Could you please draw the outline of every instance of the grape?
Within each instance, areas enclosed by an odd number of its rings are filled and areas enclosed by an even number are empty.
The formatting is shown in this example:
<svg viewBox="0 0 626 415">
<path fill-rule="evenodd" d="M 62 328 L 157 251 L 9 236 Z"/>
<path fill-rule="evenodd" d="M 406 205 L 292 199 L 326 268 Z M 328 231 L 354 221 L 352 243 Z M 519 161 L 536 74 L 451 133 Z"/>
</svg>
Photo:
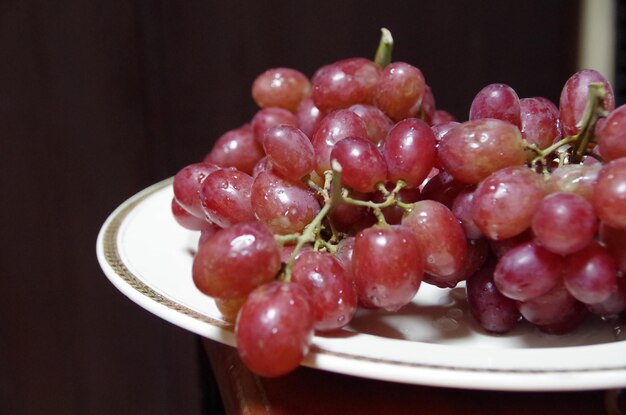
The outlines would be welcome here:
<svg viewBox="0 0 626 415">
<path fill-rule="evenodd" d="M 445 171 L 441 171 L 428 180 L 421 190 L 421 200 L 432 200 L 437 201 L 451 208 L 455 199 L 461 191 L 468 188 L 468 185 L 457 180 Z"/>
<path fill-rule="evenodd" d="M 365 228 L 371 226 L 376 223 L 376 219 L 369 209 L 363 206 L 360 206 L 344 203 L 332 207 L 329 213 L 329 218 L 336 230 L 342 232 L 349 234 L 353 234 L 357 231 Z M 368 195 L 359 192 L 349 191 L 348 196 L 353 199 L 363 201 L 367 200 Z"/>
<path fill-rule="evenodd" d="M 605 301 L 613 292 L 617 290 L 617 265 L 615 260 L 610 254 L 606 248 L 592 241 L 586 248 L 566 257 L 565 265 L 564 280 L 565 285 L 570 293 L 581 302 L 588 304 L 593 304 Z"/>
<path fill-rule="evenodd" d="M 367 133 L 366 126 L 363 120 L 355 113 L 349 110 L 345 109 L 335 111 L 329 114 L 320 121 L 320 125 L 313 135 L 312 142 L 314 148 L 316 160 L 316 169 L 317 173 L 323 176 L 324 172 L 331 169 L 330 160 L 330 154 L 335 144 L 339 141 L 347 137 L 354 137 L 367 138 Z"/>
<path fill-rule="evenodd" d="M 302 100 L 309 96 L 311 92 L 311 86 L 307 77 L 299 71 L 289 68 L 273 68 L 267 70 L 259 75 L 254 81 L 252 87 L 252 95 L 254 100 L 260 108 L 273 107 L 279 107 L 294 112 Z"/>
<path fill-rule="evenodd" d="M 223 229 L 218 226 L 218 225 L 211 223 L 207 221 L 202 229 L 200 229 L 200 235 L 198 239 L 198 247 L 203 244 L 216 233 L 220 230 Z"/>
<path fill-rule="evenodd" d="M 423 260 L 417 240 L 410 230 L 398 225 L 394 225 L 386 227 L 371 227 L 356 234 L 352 256 L 352 269 L 360 302 L 391 311 L 395 311 L 409 303 L 417 292 L 423 278 Z"/>
<path fill-rule="evenodd" d="M 331 154 L 331 160 L 337 161 L 342 169 L 341 182 L 345 185 L 359 192 L 372 192 L 376 189 L 376 185 L 384 182 L 387 177 L 387 167 L 383 156 L 373 143 L 363 138 L 355 137 L 348 137 L 335 144 Z M 362 168 L 367 165 L 367 169 Z"/>
<path fill-rule="evenodd" d="M 596 133 L 600 151 L 604 159 L 608 161 L 624 157 L 626 157 L 626 105 L 622 105 L 610 113 L 604 124 L 600 127 L 596 129 Z"/>
<path fill-rule="evenodd" d="M 311 296 L 315 321 L 314 326 L 315 330 L 328 331 L 339 329 L 349 323 L 355 314 L 357 306 L 357 297 L 356 290 L 351 277 L 337 260 L 329 253 L 317 251 L 309 251 L 301 254 L 296 259 L 292 268 L 291 281 L 299 284 L 305 288 Z"/>
<path fill-rule="evenodd" d="M 453 115 L 448 112 L 444 110 L 436 110 L 433 114 L 432 116 L 431 123 L 433 127 L 436 126 L 443 124 L 447 124 L 453 122 L 457 122 L 457 119 Z"/>
<path fill-rule="evenodd" d="M 200 195 L 200 200 L 207 217 L 214 223 L 223 228 L 225 228 L 237 223 L 251 221 L 255 219 L 251 204 L 251 190 L 254 178 L 233 168 L 227 168 L 218 170 L 208 175 L 202 184 Z"/>
<path fill-rule="evenodd" d="M 258 375 L 266 377 L 275 377 L 283 375 L 298 367 L 308 352 L 312 340 L 313 330 L 313 310 L 310 297 L 306 290 L 298 284 L 281 282 L 276 281 L 263 285 L 252 292 L 240 309 L 235 328 L 237 348 L 239 355 L 248 368 Z"/>
<path fill-rule="evenodd" d="M 564 192 L 576 194 L 591 202 L 592 200 L 593 190 L 601 165 L 591 165 L 567 164 L 557 168 L 552 172 L 547 184 L 549 193 Z"/>
<path fill-rule="evenodd" d="M 559 104 L 559 114 L 560 122 L 564 135 L 574 135 L 578 133 L 578 129 L 577 125 L 581 119 L 588 101 L 590 83 L 599 83 L 603 85 L 607 93 L 603 101 L 604 110 L 612 111 L 615 105 L 613 91 L 611 86 L 603 75 L 597 71 L 589 69 L 585 69 L 577 72 L 570 77 L 566 82 L 561 92 Z"/>
<path fill-rule="evenodd" d="M 353 280 L 352 267 L 352 255 L 354 246 L 355 238 L 354 236 L 348 236 L 340 241 L 337 247 L 337 250 L 335 254 L 335 257 L 339 263 L 343 266 L 346 271 L 348 276 Z"/>
<path fill-rule="evenodd" d="M 471 184 L 477 184 L 490 174 L 505 167 L 524 165 L 526 158 L 523 140 L 519 128 L 507 122 L 495 119 L 480 119 L 462 123 L 448 132 L 440 142 L 438 149 L 438 156 L 443 168 L 457 180 Z"/>
<path fill-rule="evenodd" d="M 257 219 L 267 225 L 276 234 L 288 234 L 301 231 L 310 223 L 320 210 L 319 203 L 311 192 L 301 184 L 289 182 L 270 172 L 262 172 L 257 175 L 251 187 L 251 205 Z"/>
<path fill-rule="evenodd" d="M 463 190 L 457 195 L 452 204 L 452 208 L 451 209 L 454 214 L 459 220 L 468 239 L 479 239 L 484 236 L 474 221 L 472 214 L 473 214 L 473 202 L 475 187 L 471 187 Z"/>
<path fill-rule="evenodd" d="M 520 313 L 517 310 L 515 302 L 501 294 L 496 287 L 493 279 L 494 267 L 494 263 L 487 263 L 478 271 L 467 279 L 466 284 L 466 292 L 471 314 L 476 320 L 486 331 L 494 333 L 506 333 L 515 327 L 521 319 Z"/>
<path fill-rule="evenodd" d="M 201 218 L 206 217 L 200 201 L 200 193 L 203 182 L 208 175 L 220 168 L 212 163 L 202 163 L 194 163 L 184 167 L 175 174 L 173 181 L 173 190 L 176 201 L 186 210 L 194 216 Z"/>
<path fill-rule="evenodd" d="M 281 257 L 281 262 L 285 264 L 289 262 L 294 251 L 295 251 L 296 245 L 287 245 L 282 248 L 280 253 Z M 296 258 L 305 252 L 312 251 L 314 247 L 310 244 L 303 244 L 300 248 L 296 255 Z"/>
<path fill-rule="evenodd" d="M 534 240 L 534 236 L 531 229 L 529 229 L 517 235 L 510 238 L 500 239 L 501 240 L 488 239 L 491 251 L 496 257 L 496 258 L 500 258 L 510 250 L 518 246 Z"/>
<path fill-rule="evenodd" d="M 578 302 L 569 292 L 560 281 L 554 288 L 544 294 L 526 301 L 516 303 L 518 308 L 523 317 L 528 321 L 536 325 L 543 326 L 555 324 L 562 321 L 578 307 Z"/>
<path fill-rule="evenodd" d="M 178 224 L 183 227 L 190 230 L 194 230 L 194 231 L 203 229 L 205 226 L 210 224 L 207 219 L 203 219 L 195 216 L 190 213 L 181 206 L 179 202 L 173 197 L 171 203 L 171 208 L 172 214 Z"/>
<path fill-rule="evenodd" d="M 193 260 L 192 271 L 193 280 L 197 288 L 208 296 L 227 299 L 244 297 L 256 287 L 273 280 L 280 268 L 280 253 L 271 231 L 263 224 L 256 222 L 246 222 L 223 229 L 216 233 L 202 244 Z"/>
<path fill-rule="evenodd" d="M 563 265 L 563 258 L 531 242 L 512 248 L 501 257 L 496 266 L 494 277 L 494 281 L 499 291 L 509 298 L 521 301 L 526 301 L 540 296 L 547 293 L 560 282 Z"/>
<path fill-rule="evenodd" d="M 470 107 L 469 120 L 476 120 L 488 118 L 503 120 L 521 128 L 520 103 L 518 95 L 510 86 L 503 84 L 496 83 L 485 86 L 474 98 Z"/>
<path fill-rule="evenodd" d="M 553 113 L 553 108 L 549 106 L 548 101 L 536 98 L 524 98 L 519 101 L 520 105 L 521 123 L 521 132 L 524 139 L 528 142 L 536 145 L 539 149 L 544 149 L 550 146 L 553 142 L 561 137 L 561 133 L 559 127 L 558 113 Z"/>
<path fill-rule="evenodd" d="M 467 244 L 464 232 L 456 217 L 446 206 L 438 202 L 429 200 L 423 200 L 414 204 L 412 210 L 402 219 L 402 225 L 410 229 L 417 241 L 419 246 L 418 252 L 422 254 L 425 272 L 435 277 L 445 278 L 457 273 L 462 269 L 467 252 Z"/>
<path fill-rule="evenodd" d="M 472 216 L 476 225 L 484 235 L 491 239 L 507 239 L 523 232 L 531 226 L 533 215 L 545 194 L 545 186 L 542 176 L 525 167 L 512 167 L 498 170 L 480 183 L 474 192 L 472 204 Z"/>
<path fill-rule="evenodd" d="M 619 270 L 626 274 L 626 230 L 615 228 L 601 222 L 599 229 L 599 236 L 600 240 L 615 259 L 617 263 Z"/>
<path fill-rule="evenodd" d="M 281 108 L 271 107 L 260 109 L 254 116 L 251 121 L 251 126 L 254 137 L 258 145 L 262 147 L 265 134 L 272 127 L 283 124 L 293 126 L 297 126 L 297 120 L 295 115 L 287 110 Z"/>
<path fill-rule="evenodd" d="M 254 166 L 252 173 L 252 178 L 256 178 L 260 172 L 266 171 L 271 172 L 272 170 L 272 163 L 269 157 L 265 156 Z"/>
<path fill-rule="evenodd" d="M 450 121 L 448 122 L 444 122 L 433 125 L 431 128 L 435 136 L 436 142 L 440 142 L 447 133 L 452 129 L 461 124 L 456 121 Z"/>
<path fill-rule="evenodd" d="M 397 122 L 409 117 L 416 116 L 424 94 L 425 86 L 425 81 L 422 72 L 417 68 L 405 62 L 392 62 L 383 69 L 375 89 L 373 101 L 375 105 L 388 115 L 391 119 Z"/>
<path fill-rule="evenodd" d="M 310 139 L 317 128 L 322 116 L 321 112 L 319 110 L 315 105 L 312 98 L 307 98 L 300 103 L 295 113 L 296 117 L 296 123 L 298 128 L 307 135 Z"/>
<path fill-rule="evenodd" d="M 592 204 L 576 194 L 568 193 L 553 193 L 542 200 L 537 207 L 532 220 L 532 229 L 537 243 L 552 252 L 562 255 L 571 254 L 584 248 L 594 239 L 598 226 L 598 222 Z"/>
<path fill-rule="evenodd" d="M 610 226 L 626 230 L 626 158 L 621 158 L 609 162 L 602 167 L 598 175 L 594 189 L 593 200 L 594 207 L 599 218 L 606 224 Z"/>
<path fill-rule="evenodd" d="M 246 125 L 239 128 L 228 131 L 218 138 L 212 149 L 205 157 L 203 161 L 217 165 L 221 167 L 233 167 L 245 173 L 250 174 L 257 163 L 264 155 L 261 145 L 256 140 L 249 125 Z"/>
<path fill-rule="evenodd" d="M 394 124 L 392 120 L 383 112 L 378 108 L 374 106 L 365 104 L 355 104 L 348 108 L 351 111 L 357 114 L 364 122 L 367 133 L 367 138 L 374 143 L 378 143 L 382 141 Z"/>
<path fill-rule="evenodd" d="M 287 125 L 279 125 L 271 128 L 266 132 L 263 141 L 263 146 L 273 170 L 283 177 L 289 180 L 299 180 L 312 171 L 315 166 L 315 156 L 312 144 L 308 138 L 302 131 L 295 127 Z"/>
<path fill-rule="evenodd" d="M 588 314 L 587 309 L 584 304 L 577 301 L 570 310 L 570 312 L 563 316 L 561 320 L 554 323 L 543 325 L 536 325 L 543 332 L 555 335 L 563 335 L 574 331 L 585 319 Z"/>
<path fill-rule="evenodd" d="M 486 238 L 481 238 L 483 239 L 468 240 L 467 245 L 467 254 L 465 257 L 461 267 L 457 272 L 446 276 L 434 276 L 426 273 L 423 281 L 430 284 L 443 288 L 455 288 L 460 282 L 465 280 L 479 270 L 484 264 L 490 256 L 490 248 Z"/>
<path fill-rule="evenodd" d="M 232 323 L 236 322 L 237 315 L 241 307 L 245 301 L 247 297 L 237 297 L 233 298 L 215 298 L 215 304 L 225 321 Z"/>
<path fill-rule="evenodd" d="M 354 104 L 371 103 L 372 99 L 380 74 L 379 68 L 370 60 L 363 58 L 349 58 L 324 66 L 317 70 L 312 79 L 312 97 L 315 104 L 321 111 L 346 108 Z"/>
<path fill-rule="evenodd" d="M 433 132 L 425 122 L 415 118 L 410 118 L 399 122 L 390 130 L 383 142 L 383 153 L 388 169 L 388 178 L 393 182 L 400 180 L 405 181 L 408 187 L 416 187 L 422 183 L 435 164 L 436 154 L 435 146 L 436 140 Z"/>
<path fill-rule="evenodd" d="M 618 278 L 618 289 L 614 291 L 603 301 L 596 303 L 587 305 L 588 310 L 594 314 L 605 317 L 610 317 L 618 315 L 626 310 L 626 288 L 625 277 Z"/>
</svg>

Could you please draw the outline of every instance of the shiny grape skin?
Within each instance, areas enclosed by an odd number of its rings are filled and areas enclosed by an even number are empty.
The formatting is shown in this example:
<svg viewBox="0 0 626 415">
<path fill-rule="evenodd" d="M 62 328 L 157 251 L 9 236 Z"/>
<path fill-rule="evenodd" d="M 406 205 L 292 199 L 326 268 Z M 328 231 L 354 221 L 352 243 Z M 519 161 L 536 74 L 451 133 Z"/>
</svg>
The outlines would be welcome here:
<svg viewBox="0 0 626 415">
<path fill-rule="evenodd" d="M 617 263 L 619 270 L 626 274 L 626 229 L 613 228 L 606 224 L 601 223 L 599 229 L 599 239 L 615 259 Z"/>
<path fill-rule="evenodd" d="M 255 139 L 250 125 L 244 125 L 244 126 L 228 131 L 218 138 L 210 152 L 205 156 L 203 162 L 212 163 L 221 167 L 233 167 L 247 174 L 251 174 L 254 167 L 264 155 L 263 150 L 259 142 Z"/>
<path fill-rule="evenodd" d="M 588 100 L 589 92 L 588 87 L 590 83 L 600 83 L 604 86 L 606 93 L 603 103 L 605 109 L 610 112 L 615 108 L 614 94 L 611 85 L 603 75 L 596 70 L 588 69 L 584 69 L 575 73 L 567 80 L 562 89 L 559 102 L 559 112 L 560 124 L 564 135 L 574 135 L 578 133 L 578 129 L 577 124 L 581 119 Z"/>
<path fill-rule="evenodd" d="M 535 98 L 524 98 L 520 100 L 521 126 L 522 137 L 528 142 L 535 145 L 540 149 L 544 149 L 550 146 L 556 139 L 560 138 L 561 134 L 559 126 L 558 114 L 554 114 L 553 110 L 549 105 L 546 100 Z"/>
<path fill-rule="evenodd" d="M 179 225 L 188 230 L 197 231 L 202 229 L 211 223 L 206 219 L 200 218 L 193 215 L 186 210 L 180 205 L 175 198 L 172 198 L 171 205 L 171 211 L 174 218 Z"/>
<path fill-rule="evenodd" d="M 491 239 L 507 239 L 523 232 L 531 226 L 534 212 L 546 193 L 545 183 L 541 175 L 525 167 L 511 167 L 496 171 L 480 183 L 474 193 L 472 205 L 472 216 L 476 225 L 484 235 Z"/>
<path fill-rule="evenodd" d="M 326 170 L 331 170 L 330 157 L 331 152 L 335 144 L 339 141 L 347 137 L 354 137 L 367 138 L 368 134 L 365 123 L 355 112 L 346 109 L 333 111 L 322 119 L 311 140 L 314 148 L 316 161 L 316 171 L 321 177 Z"/>
<path fill-rule="evenodd" d="M 311 81 L 313 90 L 312 97 L 317 108 L 324 112 L 336 109 L 346 108 L 354 104 L 368 104 L 372 102 L 373 95 L 380 75 L 380 69 L 370 60 L 363 58 L 349 58 L 318 68 Z"/>
<path fill-rule="evenodd" d="M 593 201 L 594 207 L 599 218 L 606 224 L 610 226 L 622 229 L 626 229 L 626 158 L 622 158 L 611 161 L 604 165 L 599 172 L 594 188 Z"/>
<path fill-rule="evenodd" d="M 381 109 L 385 113 L 393 120 L 397 122 L 409 117 L 414 117 L 418 115 L 418 111 L 425 91 L 425 80 L 421 71 L 412 65 L 404 62 L 392 62 L 382 70 L 375 90 L 373 99 L 374 105 Z"/>
<path fill-rule="evenodd" d="M 297 368 L 309 351 L 314 329 L 313 309 L 310 296 L 306 290 L 298 284 L 275 281 L 264 285 L 251 292 L 239 312 L 236 323 L 235 330 L 237 349 L 242 360 L 251 371 L 260 376 L 267 377 L 276 377 L 284 375 Z"/>
<path fill-rule="evenodd" d="M 559 167 L 553 170 L 547 183 L 549 193 L 563 192 L 576 194 L 591 202 L 592 200 L 595 184 L 599 172 L 602 165 L 598 163 L 593 165 L 577 164 L 567 164 Z"/>
<path fill-rule="evenodd" d="M 208 175 L 220 169 L 219 167 L 211 163 L 194 163 L 184 167 L 175 174 L 173 181 L 173 188 L 174 196 L 179 204 L 191 214 L 199 218 L 206 218 L 205 214 L 201 204 L 200 195 L 203 182 Z"/>
<path fill-rule="evenodd" d="M 373 192 L 376 188 L 377 184 L 384 183 L 387 177 L 387 166 L 382 154 L 374 144 L 367 139 L 356 137 L 347 137 L 335 144 L 331 152 L 331 160 L 335 160 L 341 167 L 341 180 L 342 184 L 360 192 Z"/>
<path fill-rule="evenodd" d="M 438 202 L 430 200 L 423 200 L 414 204 L 412 209 L 402 220 L 402 225 L 410 229 L 417 241 L 422 258 L 425 272 L 436 278 L 440 277 L 445 281 L 447 277 L 457 274 L 463 267 L 468 250 L 465 234 L 458 220 L 449 208 Z"/>
<path fill-rule="evenodd" d="M 374 226 L 359 232 L 356 236 L 352 256 L 352 268 L 360 304 L 381 308 L 390 311 L 396 311 L 410 302 L 417 292 L 423 278 L 424 272 L 422 255 L 418 254 L 420 249 L 417 240 L 410 230 L 398 225 L 383 227 Z"/>
<path fill-rule="evenodd" d="M 547 293 L 560 282 L 564 263 L 563 258 L 559 255 L 550 252 L 534 243 L 530 242 L 513 248 L 504 254 L 497 263 L 494 275 L 494 281 L 499 291 L 504 295 L 514 300 L 525 301 L 535 298 Z"/>
<path fill-rule="evenodd" d="M 493 261 L 486 264 L 475 273 L 468 278 L 466 282 L 466 294 L 471 314 L 484 330 L 488 332 L 502 334 L 510 331 L 520 322 L 521 316 L 516 307 L 515 301 L 502 295 L 496 287 L 493 280 L 494 266 Z"/>
<path fill-rule="evenodd" d="M 309 79 L 300 71 L 290 68 L 279 67 L 269 69 L 258 75 L 254 81 L 251 90 L 252 96 L 257 105 L 262 108 L 271 107 L 280 107 L 292 112 L 295 112 L 301 101 L 309 96 L 311 92 L 311 85 Z"/>
<path fill-rule="evenodd" d="M 318 251 L 308 251 L 299 255 L 295 261 L 292 268 L 291 281 L 304 287 L 311 296 L 315 321 L 314 325 L 315 331 L 330 331 L 339 329 L 351 321 L 357 309 L 357 298 L 356 289 L 352 278 L 338 260 L 333 257 L 330 253 Z"/>
<path fill-rule="evenodd" d="M 251 126 L 254 137 L 258 144 L 258 145 L 262 147 L 265 134 L 269 129 L 277 125 L 285 124 L 286 125 L 297 126 L 297 118 L 294 114 L 282 108 L 268 107 L 269 108 L 264 108 L 256 112 L 251 121 Z"/>
<path fill-rule="evenodd" d="M 514 89 L 507 85 L 499 83 L 495 83 L 486 86 L 478 92 L 471 103 L 469 115 L 469 120 L 475 120 L 489 118 L 502 120 L 510 123 L 521 129 L 520 101 L 518 96 Z"/>
<path fill-rule="evenodd" d="M 424 282 L 442 288 L 455 288 L 460 282 L 464 281 L 480 269 L 491 256 L 490 247 L 485 237 L 481 239 L 467 240 L 467 254 L 460 269 L 456 273 L 448 275 L 444 277 L 440 276 L 435 276 L 425 273 Z"/>
<path fill-rule="evenodd" d="M 265 134 L 263 141 L 263 148 L 272 166 L 273 171 L 285 178 L 289 180 L 297 181 L 308 174 L 314 169 L 315 163 L 315 156 L 312 144 L 309 139 L 302 131 L 295 127 L 287 125 L 278 125 L 269 129 Z"/>
<path fill-rule="evenodd" d="M 317 128 L 323 116 L 319 109 L 315 105 L 312 98 L 307 98 L 300 103 L 295 113 L 297 127 L 307 135 L 310 139 Z"/>
<path fill-rule="evenodd" d="M 310 223 L 320 210 L 319 203 L 313 194 L 301 183 L 290 182 L 270 172 L 265 171 L 258 174 L 251 187 L 251 204 L 254 214 L 259 221 L 266 224 L 275 234 L 286 234 L 300 232 Z"/>
<path fill-rule="evenodd" d="M 563 279 L 566 287 L 571 294 L 580 301 L 586 304 L 593 304 L 605 301 L 612 293 L 618 289 L 617 280 L 617 263 L 606 248 L 595 242 L 593 242 L 585 248 L 577 252 L 566 257 Z"/>
<path fill-rule="evenodd" d="M 280 253 L 271 231 L 264 225 L 258 222 L 246 222 L 220 230 L 200 245 L 192 266 L 192 277 L 197 288 L 203 293 L 209 296 L 223 299 L 244 297 L 256 287 L 269 282 L 273 280 L 280 269 Z"/>
<path fill-rule="evenodd" d="M 472 214 L 473 214 L 473 202 L 475 187 L 470 187 L 461 191 L 454 200 L 452 204 L 451 210 L 459 220 L 468 239 L 479 239 L 484 237 L 484 236 L 474 221 Z"/>
<path fill-rule="evenodd" d="M 426 181 L 421 190 L 421 200 L 434 200 L 439 202 L 450 208 L 451 208 L 455 199 L 463 190 L 467 189 L 470 185 L 460 182 L 445 171 L 441 171 Z"/>
<path fill-rule="evenodd" d="M 626 157 L 626 105 L 622 105 L 610 113 L 601 127 L 596 130 L 596 134 L 600 151 L 604 160 L 608 161 L 624 157 Z"/>
<path fill-rule="evenodd" d="M 207 176 L 202 185 L 200 193 L 200 198 L 203 209 L 210 221 L 223 228 L 225 228 L 237 223 L 251 221 L 255 219 L 251 204 L 251 190 L 253 182 L 253 178 L 245 173 L 239 171 L 233 168 L 224 168 L 216 171 Z"/>
<path fill-rule="evenodd" d="M 528 321 L 536 325 L 543 326 L 555 324 L 561 322 L 574 312 L 578 302 L 569 292 L 560 281 L 556 286 L 546 293 L 542 295 L 523 302 L 517 302 L 517 307 L 523 317 Z"/>
<path fill-rule="evenodd" d="M 432 129 L 423 121 L 416 118 L 410 118 L 398 122 L 388 133 L 383 142 L 383 153 L 387 166 L 389 180 L 395 183 L 399 180 L 405 181 L 408 187 L 415 187 L 421 184 L 435 165 L 436 157 L 436 140 Z"/>
<path fill-rule="evenodd" d="M 525 146 L 521 133 L 517 127 L 505 121 L 494 119 L 479 119 L 462 123 L 448 132 L 439 143 L 437 155 L 443 168 L 457 180 L 470 184 L 477 184 L 492 173 L 506 167 L 523 165 L 526 160 Z"/>
<path fill-rule="evenodd" d="M 592 204 L 580 196 L 570 193 L 553 193 L 544 198 L 537 207 L 532 220 L 532 229 L 537 243 L 552 252 L 562 255 L 571 254 L 584 248 L 594 239 L 599 225 Z"/>
<path fill-rule="evenodd" d="M 367 133 L 367 138 L 374 143 L 379 143 L 384 139 L 390 129 L 394 126 L 394 122 L 382 111 L 378 108 L 374 106 L 365 104 L 356 104 L 349 107 L 348 109 L 358 115 L 364 122 Z"/>
</svg>

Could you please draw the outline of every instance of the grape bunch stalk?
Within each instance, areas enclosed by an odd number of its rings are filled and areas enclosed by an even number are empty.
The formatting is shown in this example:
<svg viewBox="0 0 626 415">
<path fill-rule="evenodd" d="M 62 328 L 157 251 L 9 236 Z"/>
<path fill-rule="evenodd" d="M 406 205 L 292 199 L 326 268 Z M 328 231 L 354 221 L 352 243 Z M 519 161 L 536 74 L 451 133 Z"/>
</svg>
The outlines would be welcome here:
<svg viewBox="0 0 626 415">
<path fill-rule="evenodd" d="M 279 67 L 262 72 L 253 82 L 251 94 L 259 108 L 248 123 L 224 133 L 202 160 L 184 167 L 174 176 L 171 210 L 180 226 L 200 233 L 192 269 L 193 282 L 200 291 L 213 299 L 226 320 L 234 324 L 237 348 L 244 363 L 256 374 L 268 377 L 284 375 L 299 366 L 308 353 L 314 333 L 333 332 L 349 324 L 359 308 L 395 312 L 411 302 L 423 283 L 445 288 L 464 285 L 470 312 L 485 332 L 499 335 L 525 323 L 552 335 L 568 333 L 590 318 L 621 320 L 626 313 L 626 111 L 626 105 L 616 108 L 611 85 L 597 70 L 580 70 L 564 84 L 558 106 L 544 97 L 521 98 L 507 84 L 490 84 L 478 92 L 470 105 L 468 120 L 459 121 L 436 105 L 433 93 L 419 68 L 390 58 L 394 40 L 385 28 L 374 60 L 356 56 L 320 67 L 311 78 L 294 69 Z"/>
</svg>

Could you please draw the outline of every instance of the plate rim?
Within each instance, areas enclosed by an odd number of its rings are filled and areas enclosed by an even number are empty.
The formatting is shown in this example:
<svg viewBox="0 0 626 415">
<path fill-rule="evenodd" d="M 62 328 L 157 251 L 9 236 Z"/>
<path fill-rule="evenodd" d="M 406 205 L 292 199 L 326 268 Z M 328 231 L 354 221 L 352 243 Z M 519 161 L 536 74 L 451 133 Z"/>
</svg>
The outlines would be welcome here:
<svg viewBox="0 0 626 415">
<path fill-rule="evenodd" d="M 314 342 L 308 355 L 303 362 L 304 366 L 345 374 L 382 380 L 414 384 L 484 390 L 519 391 L 557 391 L 617 388 L 626 386 L 626 366 L 581 368 L 550 368 L 544 369 L 477 367 L 465 367 L 452 365 L 432 364 L 352 354 L 335 350 Z M 107 218 L 99 231 L 96 243 L 97 258 L 104 273 L 114 286 L 138 305 L 170 323 L 199 335 L 235 347 L 235 340 L 232 324 L 197 311 L 157 291 L 130 270 L 121 258 L 118 242 L 119 232 L 128 216 L 149 197 L 171 186 L 174 177 L 169 177 L 142 190 L 121 203 Z M 589 382 L 567 381 L 566 375 L 582 374 L 590 378 Z M 347 362 L 360 362 L 373 367 L 357 369 Z M 450 348 L 458 350 L 458 346 L 436 344 L 436 348 Z M 455 379 L 454 374 L 464 376 L 466 380 Z M 325 339 L 329 336 L 315 336 L 316 339 Z M 626 342 L 618 341 L 607 344 L 614 345 Z M 555 378 L 562 378 L 560 382 L 555 382 Z M 373 335 L 360 334 L 364 336 L 378 337 Z M 593 345 L 587 347 L 598 347 L 603 345 Z M 389 370 L 377 370 L 377 368 L 386 368 Z M 597 376 L 607 376 L 599 380 Z M 522 381 L 528 377 L 528 383 Z M 588 346 L 571 346 L 575 348 Z M 425 345 L 421 342 L 411 342 Z"/>
</svg>

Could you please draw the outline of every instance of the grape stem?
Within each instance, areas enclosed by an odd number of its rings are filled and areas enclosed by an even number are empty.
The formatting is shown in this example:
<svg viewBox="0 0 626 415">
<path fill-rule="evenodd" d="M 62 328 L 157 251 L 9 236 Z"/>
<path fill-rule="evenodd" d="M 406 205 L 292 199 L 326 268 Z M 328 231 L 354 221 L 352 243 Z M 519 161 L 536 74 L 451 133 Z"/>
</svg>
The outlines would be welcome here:
<svg viewBox="0 0 626 415">
<path fill-rule="evenodd" d="M 383 69 L 391 62 L 391 58 L 393 46 L 393 38 L 390 31 L 385 28 L 381 28 L 381 36 L 377 50 L 375 55 L 374 62 L 377 66 Z"/>
<path fill-rule="evenodd" d="M 572 158 L 572 163 L 580 163 L 587 152 L 589 144 L 593 142 L 596 124 L 599 118 L 607 115 L 607 111 L 604 107 L 604 99 L 606 95 L 606 90 L 602 84 L 592 82 L 589 86 L 589 97 L 581 120 L 578 126 L 579 128 Z"/>
</svg>

